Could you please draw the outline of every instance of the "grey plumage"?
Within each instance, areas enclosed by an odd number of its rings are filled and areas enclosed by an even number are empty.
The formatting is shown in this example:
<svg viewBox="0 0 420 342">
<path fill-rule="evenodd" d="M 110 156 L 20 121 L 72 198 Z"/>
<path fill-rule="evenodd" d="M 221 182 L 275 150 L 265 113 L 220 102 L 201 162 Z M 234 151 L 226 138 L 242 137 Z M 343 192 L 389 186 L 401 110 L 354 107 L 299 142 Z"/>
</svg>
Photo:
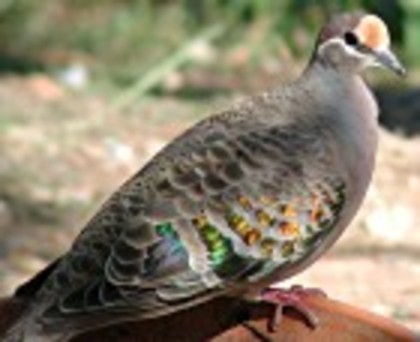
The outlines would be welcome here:
<svg viewBox="0 0 420 342">
<path fill-rule="evenodd" d="M 312 62 L 300 78 L 288 86 L 280 87 L 244 101 L 199 123 L 176 139 L 151 160 L 146 166 L 115 193 L 83 230 L 70 249 L 41 281 L 34 281 L 37 290 L 31 291 L 31 283 L 20 293 L 27 294 L 28 307 L 21 319 L 6 337 L 6 341 L 37 340 L 64 341 L 88 326 L 92 328 L 123 320 L 144 319 L 167 314 L 223 294 L 246 296 L 255 294 L 270 283 L 290 277 L 312 263 L 334 243 L 355 214 L 363 198 L 372 173 L 376 148 L 377 113 L 376 102 L 359 74 L 369 56 L 351 54 L 341 39 L 343 33 L 356 28 L 366 16 L 358 14 L 345 21 L 334 19 L 334 25 L 323 30 Z M 343 25 L 337 32 L 337 22 Z"/>
</svg>

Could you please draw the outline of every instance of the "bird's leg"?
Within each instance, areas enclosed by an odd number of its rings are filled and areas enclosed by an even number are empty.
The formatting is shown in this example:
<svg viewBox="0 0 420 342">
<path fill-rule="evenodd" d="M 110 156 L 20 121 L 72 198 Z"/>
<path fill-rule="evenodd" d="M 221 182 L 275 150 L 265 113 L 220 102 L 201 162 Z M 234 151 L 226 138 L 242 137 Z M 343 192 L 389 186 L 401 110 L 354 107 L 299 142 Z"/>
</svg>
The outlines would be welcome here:
<svg viewBox="0 0 420 342">
<path fill-rule="evenodd" d="M 262 302 L 267 302 L 275 305 L 276 307 L 273 317 L 269 320 L 268 325 L 269 331 L 274 332 L 281 321 L 285 307 L 289 307 L 294 309 L 304 316 L 305 320 L 311 328 L 316 328 L 319 323 L 319 319 L 308 306 L 304 301 L 304 298 L 308 296 L 326 296 L 322 290 L 313 288 L 304 288 L 298 285 L 294 285 L 290 289 L 272 288 L 265 289 L 261 295 Z"/>
</svg>

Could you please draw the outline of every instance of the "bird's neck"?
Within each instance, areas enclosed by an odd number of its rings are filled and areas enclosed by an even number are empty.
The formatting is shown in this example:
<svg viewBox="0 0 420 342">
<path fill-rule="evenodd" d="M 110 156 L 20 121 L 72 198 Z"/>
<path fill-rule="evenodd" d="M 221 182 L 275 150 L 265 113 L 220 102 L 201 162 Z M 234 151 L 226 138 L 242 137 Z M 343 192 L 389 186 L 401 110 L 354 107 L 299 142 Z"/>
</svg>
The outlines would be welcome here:
<svg viewBox="0 0 420 342">
<path fill-rule="evenodd" d="M 323 59 L 313 58 L 304 70 L 300 78 L 306 82 L 307 82 L 313 79 L 318 80 L 320 79 L 326 82 L 333 82 L 339 85 L 343 85 L 348 84 L 352 82 L 357 79 L 363 80 L 359 73 L 355 72 L 351 69 L 347 68 L 339 68 L 329 63 L 324 62 Z"/>
<path fill-rule="evenodd" d="M 341 112 L 343 115 L 356 116 L 360 115 L 369 122 L 376 123 L 378 114 L 378 109 L 376 101 L 371 91 L 363 78 L 359 73 L 351 72 L 347 69 L 338 69 L 333 67 L 318 60 L 313 60 L 304 71 L 301 76 L 296 82 L 306 88 L 307 92 L 313 93 L 320 103 L 337 106 L 336 111 L 329 111 L 333 115 L 337 115 Z"/>
<path fill-rule="evenodd" d="M 306 88 L 305 91 L 310 94 L 313 100 L 314 114 L 323 116 L 329 124 L 332 132 L 344 150 L 349 150 L 348 155 L 350 160 L 349 165 L 358 165 L 357 160 L 362 160 L 368 170 L 372 168 L 377 144 L 377 134 L 378 124 L 377 122 L 378 110 L 377 104 L 371 91 L 362 77 L 357 73 L 350 73 L 339 70 L 320 63 L 315 62 L 308 67 L 297 82 Z"/>
</svg>

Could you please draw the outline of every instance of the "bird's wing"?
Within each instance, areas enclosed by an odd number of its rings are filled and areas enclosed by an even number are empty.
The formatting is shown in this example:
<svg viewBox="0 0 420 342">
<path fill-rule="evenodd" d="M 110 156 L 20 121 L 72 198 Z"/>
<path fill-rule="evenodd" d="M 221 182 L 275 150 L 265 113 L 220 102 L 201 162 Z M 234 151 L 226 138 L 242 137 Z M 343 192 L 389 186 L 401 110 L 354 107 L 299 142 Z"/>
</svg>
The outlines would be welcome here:
<svg viewBox="0 0 420 342">
<path fill-rule="evenodd" d="M 265 123 L 243 124 L 243 128 L 234 132 L 220 123 L 211 122 L 212 129 L 206 128 L 207 122 L 174 142 L 115 194 L 81 234 L 70 251 L 44 286 L 43 292 L 50 302 L 47 316 L 51 318 L 90 313 L 134 311 L 137 317 L 157 316 L 203 299 L 236 283 L 257 281 L 280 267 L 286 267 L 305 258 L 318 248 L 335 224 L 345 201 L 345 182 L 335 167 L 335 159 L 325 132 L 315 125 L 291 124 L 271 127 Z"/>
</svg>

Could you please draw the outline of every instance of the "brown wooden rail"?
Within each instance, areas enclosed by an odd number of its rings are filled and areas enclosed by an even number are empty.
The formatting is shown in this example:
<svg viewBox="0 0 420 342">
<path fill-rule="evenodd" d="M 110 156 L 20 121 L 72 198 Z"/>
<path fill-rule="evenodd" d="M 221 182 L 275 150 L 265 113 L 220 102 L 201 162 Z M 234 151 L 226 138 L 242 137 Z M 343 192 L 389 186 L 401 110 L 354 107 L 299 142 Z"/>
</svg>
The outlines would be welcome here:
<svg viewBox="0 0 420 342">
<path fill-rule="evenodd" d="M 288 310 L 275 334 L 267 331 L 267 318 L 272 314 L 272 307 L 263 304 L 251 305 L 243 303 L 230 299 L 217 299 L 173 315 L 152 320 L 135 322 L 128 322 L 86 333 L 74 339 L 74 342 L 125 342 L 134 341 L 149 342 L 169 341 L 198 342 L 211 340 L 221 342 L 285 341 L 289 342 L 314 341 L 365 342 L 372 341 L 389 342 L 420 341 L 420 337 L 402 326 L 397 324 L 390 320 L 341 302 L 318 296 L 308 296 L 305 300 L 320 320 L 320 325 L 315 330 L 308 327 L 293 310 Z M 11 299 L 2 299 L 0 303 L 0 336 L 12 323 L 19 316 L 21 303 Z M 237 322 L 241 317 L 246 321 L 246 326 Z"/>
</svg>

